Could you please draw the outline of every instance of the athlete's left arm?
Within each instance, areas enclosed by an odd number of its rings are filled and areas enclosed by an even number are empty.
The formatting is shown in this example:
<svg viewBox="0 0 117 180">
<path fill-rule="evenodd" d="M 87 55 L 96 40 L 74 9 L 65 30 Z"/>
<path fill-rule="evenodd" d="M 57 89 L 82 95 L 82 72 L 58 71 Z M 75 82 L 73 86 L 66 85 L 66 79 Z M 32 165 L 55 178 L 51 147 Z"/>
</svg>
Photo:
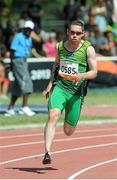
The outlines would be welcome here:
<svg viewBox="0 0 117 180">
<path fill-rule="evenodd" d="M 87 60 L 89 68 L 89 71 L 85 73 L 84 74 L 84 79 L 94 79 L 97 75 L 97 66 L 96 55 L 95 50 L 93 46 L 89 46 L 87 49 Z"/>
<path fill-rule="evenodd" d="M 93 46 L 89 46 L 87 49 L 87 61 L 89 68 L 89 70 L 87 72 L 83 73 L 78 73 L 77 76 L 76 80 L 77 82 L 82 79 L 87 79 L 85 80 L 90 79 L 94 79 L 97 75 L 97 66 L 96 57 L 95 48 L 94 50 Z"/>
</svg>

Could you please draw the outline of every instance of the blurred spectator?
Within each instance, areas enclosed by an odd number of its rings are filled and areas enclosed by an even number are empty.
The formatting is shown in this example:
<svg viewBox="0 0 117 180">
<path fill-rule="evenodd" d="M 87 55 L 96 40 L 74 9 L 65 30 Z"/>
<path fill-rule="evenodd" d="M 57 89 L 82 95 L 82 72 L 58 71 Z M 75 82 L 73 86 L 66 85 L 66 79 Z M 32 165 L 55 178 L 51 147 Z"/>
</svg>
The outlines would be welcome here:
<svg viewBox="0 0 117 180">
<path fill-rule="evenodd" d="M 95 49 L 97 52 L 96 44 L 97 46 L 95 34 L 94 32 L 87 32 L 87 36 L 86 39 L 92 43 L 92 47 L 93 45 Z"/>
<path fill-rule="evenodd" d="M 106 0 L 107 16 L 108 24 L 111 25 L 113 24 L 113 20 L 112 15 L 114 10 L 113 1 L 114 0 Z"/>
<path fill-rule="evenodd" d="M 62 13 L 63 14 L 64 26 L 64 31 L 66 32 L 67 27 L 69 22 L 69 16 L 70 12 L 69 11 L 72 4 L 72 1 L 71 0 L 67 0 L 67 3 L 64 5 Z"/>
<path fill-rule="evenodd" d="M 2 59 L 11 57 L 10 56 L 10 52 L 8 51 L 6 45 L 2 42 L 4 42 L 2 36 L 0 36 L 0 58 Z"/>
<path fill-rule="evenodd" d="M 40 41 L 41 42 L 33 41 L 33 47 L 34 47 L 32 51 L 32 56 L 35 57 L 33 56 L 38 57 L 44 56 L 43 49 L 43 42 L 44 44 L 42 37 Z M 37 54 L 38 54 L 38 55 L 37 56 Z"/>
<path fill-rule="evenodd" d="M 33 46 L 32 50 L 32 54 L 30 54 L 34 57 L 39 57 L 43 56 L 43 52 L 42 48 L 43 44 L 43 40 L 41 35 L 41 31 L 39 32 L 38 32 L 34 30 L 33 30 L 30 35 L 32 37 L 33 41 L 33 43 L 32 48 Z"/>
<path fill-rule="evenodd" d="M 0 98 L 3 99 L 7 99 L 7 95 L 9 88 L 10 82 L 6 76 L 6 73 L 4 64 L 2 60 L 0 58 Z"/>
<path fill-rule="evenodd" d="M 0 0 L 0 9 L 1 11 L 4 5 L 4 0 Z"/>
<path fill-rule="evenodd" d="M 83 14 L 81 9 L 80 2 L 77 0 L 68 0 L 66 4 L 64 5 L 63 10 L 63 18 L 65 22 L 65 32 L 67 28 L 67 26 L 69 23 L 70 22 L 78 18 L 83 18 Z"/>
<path fill-rule="evenodd" d="M 27 57 L 31 56 L 30 55 L 31 50 L 32 46 L 32 39 L 30 36 L 31 32 L 34 28 L 34 23 L 31 21 L 26 21 L 24 26 L 24 30 L 21 32 L 16 34 L 13 39 L 10 47 L 11 51 L 11 56 L 12 68 L 15 79 L 13 83 L 12 93 L 10 102 L 8 108 L 8 109 L 5 115 L 9 116 L 10 115 L 15 115 L 14 106 L 17 100 L 21 95 L 22 97 L 22 107 L 19 112 L 21 114 L 25 114 L 29 116 L 31 116 L 35 114 L 28 106 L 28 102 L 29 94 L 31 94 L 33 91 L 33 85 L 28 69 Z"/>
<path fill-rule="evenodd" d="M 46 57 L 56 57 L 56 46 L 57 42 L 56 37 L 56 33 L 52 32 L 48 34 L 48 38 L 47 39 L 44 43 L 43 46 L 43 50 L 44 52 Z"/>
<path fill-rule="evenodd" d="M 42 40 L 40 34 L 36 32 L 33 30 L 32 32 L 31 30 L 30 36 L 32 37 L 33 41 L 32 52 L 31 50 L 30 56 L 33 57 L 38 57 L 36 58 L 41 57 L 41 55 L 39 51 L 37 51 L 37 47 L 39 47 L 41 43 Z M 29 19 L 27 11 L 23 11 L 21 14 L 20 18 L 17 23 L 18 27 L 18 32 L 23 32 L 24 30 L 24 28 L 26 21 L 30 20 L 30 17 Z"/>
<path fill-rule="evenodd" d="M 17 30 L 18 32 L 22 32 L 24 30 L 25 22 L 31 19 L 28 17 L 28 12 L 27 11 L 23 11 L 21 14 L 21 15 L 17 23 Z M 37 33 L 34 28 L 33 32 L 32 30 L 30 35 L 35 42 L 36 40 L 36 43 L 40 43 L 41 41 L 41 37 L 38 31 Z"/>
<path fill-rule="evenodd" d="M 105 32 L 105 37 L 106 37 L 108 41 L 108 45 L 110 50 L 110 55 L 112 56 L 116 56 L 117 55 L 115 41 L 114 43 L 113 36 L 113 35 L 111 31 L 107 31 L 109 32 Z"/>
<path fill-rule="evenodd" d="M 31 57 L 35 57 L 38 58 L 42 57 L 41 54 L 38 53 L 36 48 L 34 47 L 32 47 Z"/>
<path fill-rule="evenodd" d="M 114 21 L 112 27 L 113 39 L 116 45 L 116 49 L 117 47 L 117 16 L 115 16 Z"/>
<path fill-rule="evenodd" d="M 65 36 L 62 32 L 55 30 L 54 30 L 56 34 L 56 38 L 57 42 L 59 42 L 63 40 L 64 39 L 65 39 L 66 34 Z"/>
<path fill-rule="evenodd" d="M 31 36 L 33 41 L 32 42 L 32 49 L 30 55 L 30 57 L 34 57 L 38 58 L 43 56 L 42 47 L 43 42 L 41 36 L 40 39 L 39 43 L 37 39 L 37 42 L 35 38 Z"/>
<path fill-rule="evenodd" d="M 86 25 L 87 21 L 88 23 L 88 15 L 87 17 L 89 10 L 90 4 L 90 0 L 87 4 L 87 0 L 80 0 L 80 9 L 82 17 L 81 15 L 81 17 Z"/>
<path fill-rule="evenodd" d="M 8 69 L 9 69 L 9 65 L 5 65 L 4 62 L 4 58 L 8 58 L 7 57 L 9 58 L 9 52 L 8 52 L 6 47 L 4 43 L 2 42 L 2 38 L 0 35 L 0 98 L 5 99 L 7 99 L 7 95 L 9 88 L 10 82 L 6 75 L 7 68 Z"/>
<path fill-rule="evenodd" d="M 7 49 L 4 43 L 0 40 L 0 57 L 6 57 Z"/>
<path fill-rule="evenodd" d="M 29 19 L 28 14 L 28 12 L 26 11 L 22 11 L 19 19 L 17 23 L 18 28 L 17 26 L 19 32 L 23 30 L 25 22 L 25 21 Z"/>
<path fill-rule="evenodd" d="M 38 33 L 41 28 L 41 18 L 44 12 L 41 5 L 40 6 L 39 0 L 31 0 L 29 3 L 27 11 L 28 11 L 28 15 L 30 19 L 31 17 L 31 19 L 35 24 L 35 29 Z"/>
<path fill-rule="evenodd" d="M 88 22 L 85 26 L 85 30 L 87 33 L 87 40 L 89 40 L 96 49 L 96 41 L 95 32 L 97 31 L 98 27 L 99 26 L 95 23 L 94 16 L 95 15 L 89 14 L 89 17 Z"/>
<path fill-rule="evenodd" d="M 107 10 L 105 0 L 94 0 L 94 2 L 90 9 L 90 12 L 92 16 L 93 14 L 95 21 L 95 22 L 99 27 L 99 28 L 102 32 L 106 32 L 106 27 L 108 23 L 107 20 Z"/>
<path fill-rule="evenodd" d="M 94 32 L 97 27 L 97 24 L 95 22 L 94 15 L 90 14 L 89 13 L 89 17 L 88 21 L 85 26 L 85 30 L 89 32 Z"/>
<path fill-rule="evenodd" d="M 9 50 L 10 48 L 10 44 L 13 37 L 16 32 L 16 28 L 13 23 L 12 21 L 12 17 L 11 19 L 10 15 L 6 23 L 6 24 L 3 29 L 3 37 L 4 39 L 3 40 L 5 44 L 7 49 Z"/>
<path fill-rule="evenodd" d="M 113 16 L 112 17 L 114 22 L 117 22 L 117 0 L 113 0 L 113 5 L 114 9 L 113 12 Z"/>
<path fill-rule="evenodd" d="M 34 31 L 32 31 L 30 35 L 34 41 L 39 42 L 37 43 L 41 43 L 41 38 L 40 33 L 38 33 Z"/>
<path fill-rule="evenodd" d="M 95 45 L 96 53 L 98 53 L 104 56 L 111 56 L 111 53 L 107 38 L 105 37 L 103 31 L 102 33 L 98 27 L 95 32 L 96 46 Z"/>
<path fill-rule="evenodd" d="M 6 26 L 6 22 L 10 15 L 10 8 L 7 2 L 8 1 L 2 0 L 0 0 L 0 20 L 3 28 L 4 27 Z"/>
<path fill-rule="evenodd" d="M 69 20 L 69 16 L 68 18 L 69 14 L 69 10 L 73 2 L 74 1 L 68 0 L 67 1 L 63 8 L 63 16 L 64 20 L 67 20 L 65 21 Z"/>
<path fill-rule="evenodd" d="M 113 21 L 112 27 L 113 39 L 115 43 L 116 52 L 117 54 L 117 1 L 115 0 L 113 0 L 113 4 L 114 8 L 112 17 Z"/>
</svg>

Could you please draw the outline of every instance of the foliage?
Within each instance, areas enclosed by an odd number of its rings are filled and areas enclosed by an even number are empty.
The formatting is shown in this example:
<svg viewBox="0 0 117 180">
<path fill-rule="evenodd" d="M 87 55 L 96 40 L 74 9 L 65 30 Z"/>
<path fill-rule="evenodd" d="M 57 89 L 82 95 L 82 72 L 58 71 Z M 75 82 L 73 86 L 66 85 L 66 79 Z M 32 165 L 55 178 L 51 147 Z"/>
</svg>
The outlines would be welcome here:
<svg viewBox="0 0 117 180">
<path fill-rule="evenodd" d="M 62 13 L 63 7 L 65 3 L 65 1 L 61 0 L 54 0 L 51 4 L 49 0 L 43 0 L 42 3 L 43 9 L 44 7 L 45 14 L 44 19 L 52 19 L 50 20 L 55 19 L 61 19 L 62 17 Z M 43 6 L 43 4 L 46 4 L 46 6 Z"/>
<path fill-rule="evenodd" d="M 13 0 L 4 0 L 4 2 L 7 7 L 11 7 L 13 2 Z"/>
<path fill-rule="evenodd" d="M 94 105 L 95 106 L 101 106 L 99 105 L 104 106 L 102 105 L 112 106 L 110 105 L 116 106 L 117 104 L 117 102 L 115 98 L 117 95 L 117 89 L 115 88 L 105 88 L 99 89 L 95 88 L 97 89 L 90 89 L 89 88 L 88 93 L 85 99 L 85 105 L 88 106 Z"/>
</svg>

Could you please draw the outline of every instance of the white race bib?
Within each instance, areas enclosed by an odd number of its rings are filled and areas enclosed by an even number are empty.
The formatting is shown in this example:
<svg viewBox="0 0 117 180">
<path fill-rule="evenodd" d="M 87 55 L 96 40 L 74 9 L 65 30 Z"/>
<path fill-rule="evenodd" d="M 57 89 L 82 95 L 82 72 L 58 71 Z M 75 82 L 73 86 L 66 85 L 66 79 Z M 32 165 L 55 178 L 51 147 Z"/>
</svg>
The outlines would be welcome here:
<svg viewBox="0 0 117 180">
<path fill-rule="evenodd" d="M 67 79 L 71 79 L 72 80 L 75 76 L 76 78 L 76 75 L 78 71 L 78 64 L 73 62 L 67 61 L 60 61 L 60 65 L 59 74 L 60 76 L 66 78 Z"/>
</svg>

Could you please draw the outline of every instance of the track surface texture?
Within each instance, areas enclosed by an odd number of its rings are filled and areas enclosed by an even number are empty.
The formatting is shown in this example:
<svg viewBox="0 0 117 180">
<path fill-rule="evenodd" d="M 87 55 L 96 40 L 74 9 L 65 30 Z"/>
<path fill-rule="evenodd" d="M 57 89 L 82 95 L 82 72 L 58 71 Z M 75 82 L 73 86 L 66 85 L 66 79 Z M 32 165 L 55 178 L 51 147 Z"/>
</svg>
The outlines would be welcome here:
<svg viewBox="0 0 117 180">
<path fill-rule="evenodd" d="M 51 155 L 52 159 L 52 164 L 48 165 L 43 165 L 42 161 L 44 154 L 43 128 L 32 128 L 28 129 L 16 130 L 1 130 L 0 133 L 0 179 L 62 179 L 98 179 L 117 179 L 117 123 L 108 123 L 110 124 L 86 125 L 81 125 L 79 124 L 75 132 L 72 136 L 67 136 L 63 133 L 63 129 L 61 127 L 57 127 L 56 131 L 56 135 L 53 143 Z"/>
</svg>

